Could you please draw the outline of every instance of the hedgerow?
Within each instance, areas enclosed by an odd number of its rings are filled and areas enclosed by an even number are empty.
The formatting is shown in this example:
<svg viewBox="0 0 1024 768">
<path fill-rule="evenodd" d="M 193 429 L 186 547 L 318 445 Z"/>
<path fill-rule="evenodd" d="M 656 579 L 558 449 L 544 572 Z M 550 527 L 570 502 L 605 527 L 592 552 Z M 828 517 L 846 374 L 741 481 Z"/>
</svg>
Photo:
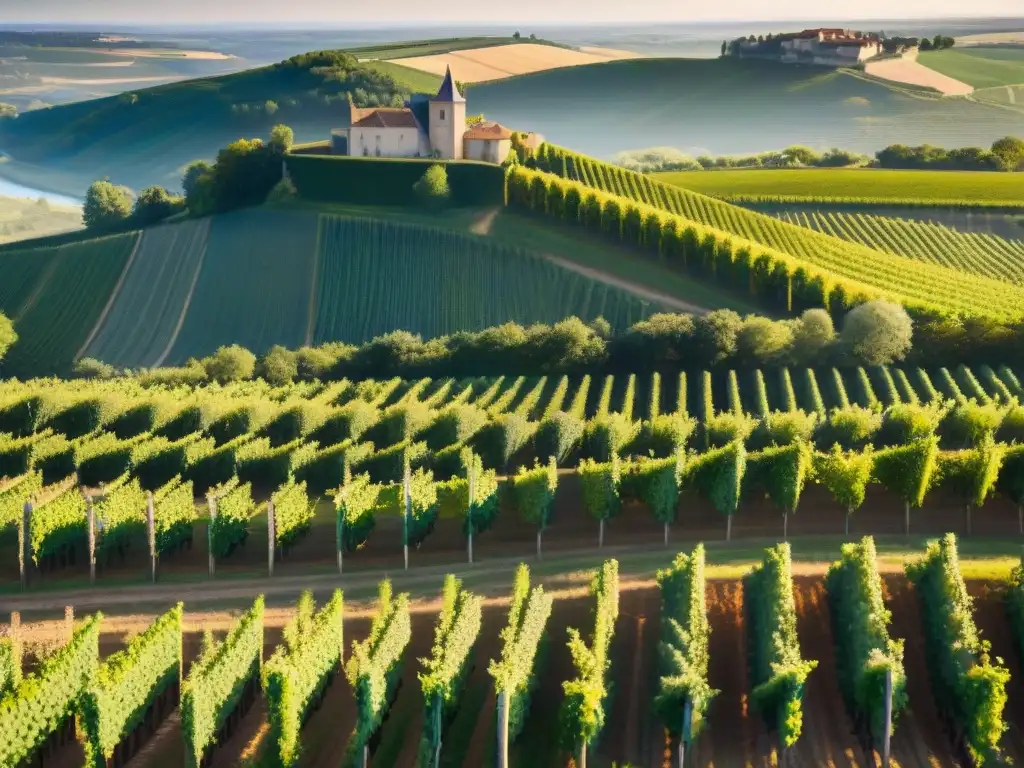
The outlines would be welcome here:
<svg viewBox="0 0 1024 768">
<path fill-rule="evenodd" d="M 989 642 L 981 639 L 972 615 L 972 601 L 968 594 L 959 566 L 956 537 L 949 533 L 938 541 L 930 542 L 924 556 L 917 561 L 906 566 L 907 575 L 914 584 L 921 606 L 922 629 L 925 639 L 925 653 L 936 709 L 963 730 L 967 750 L 976 765 L 998 765 L 1000 760 L 1000 741 L 1007 726 L 1003 714 L 1007 698 L 1006 689 L 1010 674 L 997 658 L 993 664 Z"/>
<path fill-rule="evenodd" d="M 6 693 L 0 701 L 0 765 L 17 766 L 29 761 L 50 735 L 62 726 L 73 713 L 78 697 L 91 682 L 96 672 L 99 655 L 99 638 L 102 615 L 97 613 L 77 628 L 70 642 L 47 657 L 32 674 L 25 676 L 15 688 Z"/>
<path fill-rule="evenodd" d="M 379 586 L 377 607 L 368 638 L 361 643 L 353 643 L 351 655 L 346 665 L 347 680 L 354 690 L 357 707 L 356 724 L 347 746 L 347 759 L 351 761 L 359 756 L 377 730 L 392 702 L 401 676 L 404 652 L 411 637 L 411 625 L 407 593 L 393 595 L 390 581 L 384 579 Z"/>
<path fill-rule="evenodd" d="M 429 658 L 422 660 L 424 669 L 419 675 L 425 708 L 418 755 L 419 765 L 425 768 L 433 764 L 435 754 L 441 743 L 444 732 L 458 708 L 459 700 L 472 664 L 472 652 L 482 624 L 482 598 L 463 589 L 460 581 L 450 574 L 445 577 L 442 593 L 442 607 L 435 630 L 434 644 Z"/>
<path fill-rule="evenodd" d="M 618 564 L 616 560 L 607 560 L 595 575 L 591 585 L 591 593 L 596 601 L 593 633 L 589 644 L 584 641 L 578 630 L 570 627 L 568 644 L 577 676 L 562 684 L 565 695 L 559 710 L 559 731 L 562 747 L 574 755 L 584 751 L 598 739 L 606 722 L 606 708 L 609 691 L 607 676 L 611 664 L 608 652 L 614 633 L 619 610 Z"/>
<path fill-rule="evenodd" d="M 105 768 L 117 745 L 130 735 L 143 721 L 151 704 L 170 687 L 178 683 L 181 672 L 182 634 L 182 603 L 160 617 L 141 634 L 131 640 L 127 648 L 112 655 L 103 662 L 83 692 L 78 704 L 78 710 L 86 738 L 84 744 L 86 765 Z"/>
<path fill-rule="evenodd" d="M 284 629 L 283 642 L 263 667 L 262 686 L 266 698 L 270 728 L 268 757 L 272 765 L 285 767 L 295 765 L 300 755 L 299 731 L 315 699 L 322 694 L 333 672 L 339 668 L 343 652 L 343 598 L 340 590 L 335 590 L 330 600 L 318 613 L 311 592 L 304 592 L 298 602 L 295 616 Z"/>
<path fill-rule="evenodd" d="M 892 727 L 907 704 L 906 677 L 903 666 L 903 640 L 893 640 L 889 634 L 890 613 L 885 606 L 882 582 L 877 569 L 874 540 L 866 536 L 860 543 L 843 545 L 840 560 L 832 565 L 826 575 L 833 638 L 836 645 L 836 666 L 840 685 L 848 711 L 859 727 L 866 730 L 876 747 L 880 748 L 885 729 L 885 680 L 888 671 L 892 677 Z"/>
<path fill-rule="evenodd" d="M 199 768 L 208 749 L 216 743 L 217 735 L 239 704 L 247 685 L 258 678 L 262 666 L 264 598 L 260 595 L 249 610 L 244 613 L 223 641 L 209 646 L 193 664 L 182 687 L 180 710 L 187 768 Z"/>
<path fill-rule="evenodd" d="M 653 705 L 666 729 L 676 737 L 681 736 L 684 711 L 688 700 L 691 705 L 690 737 L 699 736 L 706 724 L 706 713 L 712 699 L 719 692 L 711 688 L 708 677 L 710 629 L 705 602 L 704 547 L 698 544 L 689 555 L 678 553 L 670 567 L 657 571 L 657 580 L 660 588 L 662 616 L 658 654 L 658 691 Z"/>
<path fill-rule="evenodd" d="M 777 734 L 780 746 L 787 748 L 793 746 L 801 736 L 803 721 L 803 697 L 805 681 L 818 662 L 802 659 L 796 628 L 796 612 L 791 571 L 790 545 L 783 543 L 766 551 L 766 557 L 744 579 L 744 612 L 748 641 L 748 659 L 752 701 L 770 729 Z"/>
<path fill-rule="evenodd" d="M 507 625 L 501 632 L 502 650 L 500 659 L 490 661 L 489 669 L 497 692 L 506 696 L 508 715 L 508 744 L 514 742 L 521 732 L 529 712 L 532 692 L 536 684 L 539 662 L 546 639 L 546 625 L 551 612 L 553 598 L 539 585 L 531 589 L 529 567 L 520 563 L 515 573 Z"/>
</svg>

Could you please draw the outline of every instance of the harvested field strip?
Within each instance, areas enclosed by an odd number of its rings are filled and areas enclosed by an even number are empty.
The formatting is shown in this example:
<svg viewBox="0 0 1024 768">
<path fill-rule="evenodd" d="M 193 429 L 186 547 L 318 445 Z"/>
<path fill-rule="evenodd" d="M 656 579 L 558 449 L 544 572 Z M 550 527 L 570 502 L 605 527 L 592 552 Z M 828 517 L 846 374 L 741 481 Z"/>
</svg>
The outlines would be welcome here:
<svg viewBox="0 0 1024 768">
<path fill-rule="evenodd" d="M 84 356 L 97 358 L 120 367 L 148 367 L 155 364 L 170 341 L 203 258 L 209 229 L 209 219 L 203 219 L 153 228 L 145 231 L 121 289 L 97 333 L 84 351 Z"/>
<path fill-rule="evenodd" d="M 614 328 L 624 328 L 653 312 L 649 305 L 626 292 L 559 267 L 539 256 L 457 233 L 376 220 L 324 216 L 321 237 L 321 257 L 315 343 L 336 340 L 359 343 L 397 328 L 432 337 L 464 329 L 477 329 L 503 322 L 554 322 L 574 314 L 588 321 L 603 315 Z"/>
<path fill-rule="evenodd" d="M 6 374 L 23 376 L 27 373 L 41 375 L 67 372 L 79 348 L 95 324 L 120 276 L 139 236 L 135 232 L 54 248 L 47 281 L 36 286 L 30 306 L 18 315 L 16 327 L 20 338 L 5 360 Z"/>
<path fill-rule="evenodd" d="M 833 212 L 812 212 L 810 213 L 783 213 L 778 216 L 784 221 L 895 255 L 952 268 L 964 272 L 1024 286 L 1024 240 L 1009 240 L 986 234 L 963 233 L 938 223 L 928 223 L 861 214 Z"/>
<path fill-rule="evenodd" d="M 176 365 L 189 357 L 210 354 L 222 345 L 237 343 L 259 354 L 276 343 L 296 349 L 305 342 L 312 271 L 315 259 L 316 223 L 315 213 L 247 210 L 216 217 L 210 228 L 203 264 L 187 315 L 167 362 Z"/>
</svg>

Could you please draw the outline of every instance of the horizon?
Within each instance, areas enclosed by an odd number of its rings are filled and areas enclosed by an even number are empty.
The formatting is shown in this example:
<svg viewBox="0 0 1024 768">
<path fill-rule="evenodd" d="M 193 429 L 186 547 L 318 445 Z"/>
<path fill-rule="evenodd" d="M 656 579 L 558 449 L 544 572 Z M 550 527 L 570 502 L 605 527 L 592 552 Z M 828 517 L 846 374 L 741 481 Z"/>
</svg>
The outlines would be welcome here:
<svg viewBox="0 0 1024 768">
<path fill-rule="evenodd" d="M 430 26 L 453 28 L 480 26 L 536 25 L 550 27 L 600 27 L 625 24 L 702 25 L 745 23 L 758 24 L 825 20 L 839 22 L 878 21 L 893 22 L 975 21 L 984 19 L 1024 22 L 1019 0 L 977 0 L 967 12 L 959 0 L 902 0 L 898 14 L 891 14 L 891 0 L 863 0 L 851 14 L 848 5 L 834 0 L 784 0 L 777 13 L 759 16 L 764 9 L 756 0 L 720 0 L 713 8 L 677 9 L 668 15 L 657 0 L 641 0 L 630 5 L 628 15 L 611 2 L 588 3 L 585 23 L 574 17 L 583 11 L 567 3 L 554 10 L 543 0 L 525 0 L 516 19 L 501 18 L 502 8 L 467 21 L 454 1 L 438 3 L 429 18 L 412 18 L 422 7 L 413 0 L 394 0 L 383 7 L 349 10 L 344 16 L 330 0 L 310 0 L 283 10 L 269 0 L 180 0 L 172 10 L 142 6 L 134 0 L 93 0 L 88 14 L 92 21 L 83 22 L 82 0 L 6 0 L 5 18 L 0 24 L 0 28 L 52 25 L 80 28 L 101 25 L 108 27 L 182 27 L 193 28 L 231 24 L 238 30 L 271 27 L 303 30 L 308 25 L 329 29 L 425 27 Z"/>
</svg>

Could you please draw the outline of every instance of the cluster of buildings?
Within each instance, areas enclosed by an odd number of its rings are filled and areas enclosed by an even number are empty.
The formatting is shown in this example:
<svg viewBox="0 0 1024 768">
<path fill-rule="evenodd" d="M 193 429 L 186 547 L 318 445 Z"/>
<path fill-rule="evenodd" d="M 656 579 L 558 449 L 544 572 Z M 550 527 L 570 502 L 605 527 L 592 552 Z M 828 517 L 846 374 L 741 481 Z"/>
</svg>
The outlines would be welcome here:
<svg viewBox="0 0 1024 768">
<path fill-rule="evenodd" d="M 731 48 L 732 54 L 741 57 L 773 58 L 786 63 L 795 63 L 837 67 L 852 66 L 871 59 L 883 53 L 883 42 L 878 35 L 866 34 L 848 29 L 830 28 L 818 28 L 760 38 L 752 37 L 735 41 Z"/>
<path fill-rule="evenodd" d="M 361 108 L 350 105 L 349 126 L 331 130 L 331 153 L 337 155 L 394 158 L 430 157 L 447 160 L 472 160 L 502 164 L 512 150 L 513 131 L 497 123 L 486 121 L 469 124 L 467 120 L 467 100 L 458 89 L 449 67 L 436 96 L 415 95 L 401 108 Z M 528 146 L 539 144 L 541 137 L 528 133 L 524 140 Z"/>
</svg>

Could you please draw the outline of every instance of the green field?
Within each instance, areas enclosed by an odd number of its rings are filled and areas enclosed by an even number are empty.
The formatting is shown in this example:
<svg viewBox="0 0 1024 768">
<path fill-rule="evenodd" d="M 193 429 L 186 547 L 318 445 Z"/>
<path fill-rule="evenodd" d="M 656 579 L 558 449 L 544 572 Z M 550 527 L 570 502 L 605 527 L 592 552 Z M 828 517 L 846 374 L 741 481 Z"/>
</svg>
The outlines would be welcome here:
<svg viewBox="0 0 1024 768">
<path fill-rule="evenodd" d="M 131 367 L 150 367 L 159 364 L 162 356 L 168 349 L 203 261 L 209 229 L 209 219 L 155 227 L 145 231 L 134 259 L 104 321 L 86 347 L 84 356 L 100 359 L 118 366 Z"/>
<path fill-rule="evenodd" d="M 746 154 L 799 144 L 819 149 L 842 147 L 871 154 L 893 143 L 957 146 L 987 146 L 1000 137 L 1020 132 L 1021 112 L 989 107 L 964 99 L 944 99 L 909 92 L 840 71 L 739 59 L 640 59 L 558 69 L 475 86 L 468 92 L 469 109 L 505 124 L 537 130 L 549 140 L 595 157 L 608 158 L 621 151 L 652 147 L 674 147 L 693 155 Z"/>
<path fill-rule="evenodd" d="M 306 341 L 311 290 L 313 285 L 316 243 L 316 216 L 305 212 L 276 212 L 273 216 L 260 209 L 249 209 L 216 217 L 211 223 L 203 263 L 185 319 L 166 362 L 174 364 L 183 362 L 190 357 L 210 354 L 223 344 L 237 343 L 259 353 L 278 343 L 292 348 L 300 346 Z M 192 275 L 179 279 L 191 281 Z"/>
<path fill-rule="evenodd" d="M 1024 241 L 1003 239 L 992 235 L 963 233 L 937 223 L 930 223 L 861 214 L 830 211 L 805 213 L 781 213 L 779 218 L 790 223 L 896 255 L 949 267 L 968 273 L 1024 286 Z"/>
<path fill-rule="evenodd" d="M 1017 317 L 1024 302 L 1024 291 L 1005 283 L 922 262 L 909 263 L 901 257 L 792 225 L 786 222 L 630 171 L 555 147 L 551 147 L 538 165 L 558 173 L 564 173 L 573 181 L 627 200 L 632 200 L 676 215 L 682 218 L 787 254 L 800 262 L 822 270 L 828 279 L 843 278 L 856 282 L 892 299 L 941 309 L 1003 317 Z"/>
<path fill-rule="evenodd" d="M 922 52 L 919 56 L 920 63 L 943 74 L 980 89 L 1002 86 L 1024 84 L 1024 48 L 972 46 L 972 47 L 938 51 Z"/>
<path fill-rule="evenodd" d="M 1024 174 L 984 172 L 869 169 L 736 169 L 657 173 L 652 176 L 660 181 L 711 196 L 734 201 L 816 201 L 889 203 L 894 204 L 917 202 L 931 204 L 950 203 L 960 206 L 975 203 L 987 206 L 1007 206 L 1024 207 Z"/>
<path fill-rule="evenodd" d="M 277 343 L 291 348 L 334 340 L 360 342 L 400 328 L 431 337 L 512 322 L 555 322 L 574 314 L 588 321 L 603 316 L 619 331 L 661 309 L 731 307 L 744 313 L 754 307 L 643 258 L 639 254 L 508 212 L 491 209 L 458 209 L 432 214 L 422 210 L 309 204 L 299 200 L 290 206 L 249 209 L 201 220 L 186 220 L 145 230 L 128 265 L 137 235 L 85 240 L 61 246 L 0 252 L 0 310 L 12 318 L 22 339 L 3 364 L 13 375 L 66 372 L 76 356 L 96 358 L 120 367 L 135 368 L 177 364 L 212 353 L 221 345 L 238 343 L 258 353 Z M 551 261 L 545 255 L 609 274 L 605 280 Z M 631 282 L 638 294 L 612 284 L 617 280 Z M 666 297 L 664 305 L 646 290 Z"/>
<path fill-rule="evenodd" d="M 140 236 L 133 232 L 26 254 L 18 253 L 0 255 L 1 283 L 18 283 L 18 291 L 4 294 L 0 311 L 10 312 L 20 338 L 4 360 L 4 373 L 11 376 L 41 375 L 65 373 L 102 312 Z M 37 267 L 32 257 L 48 262 L 42 270 Z M 35 279 L 25 280 L 24 274 L 31 274 Z"/>
<path fill-rule="evenodd" d="M 602 315 L 615 329 L 622 329 L 650 314 L 652 307 L 634 296 L 558 266 L 534 254 L 467 235 L 400 223 L 326 216 L 321 218 L 321 259 L 314 342 L 341 340 L 358 343 L 395 329 L 409 330 L 429 338 L 462 329 L 477 329 L 506 322 L 555 322 L 573 314 L 588 321 Z"/>
<path fill-rule="evenodd" d="M 485 36 L 449 38 L 414 41 L 406 41 L 376 45 L 364 46 L 346 49 L 351 53 L 361 59 L 379 59 L 383 60 L 442 54 L 455 51 L 511 44 L 520 42 L 511 37 Z M 526 42 L 544 42 L 535 40 Z"/>
</svg>

